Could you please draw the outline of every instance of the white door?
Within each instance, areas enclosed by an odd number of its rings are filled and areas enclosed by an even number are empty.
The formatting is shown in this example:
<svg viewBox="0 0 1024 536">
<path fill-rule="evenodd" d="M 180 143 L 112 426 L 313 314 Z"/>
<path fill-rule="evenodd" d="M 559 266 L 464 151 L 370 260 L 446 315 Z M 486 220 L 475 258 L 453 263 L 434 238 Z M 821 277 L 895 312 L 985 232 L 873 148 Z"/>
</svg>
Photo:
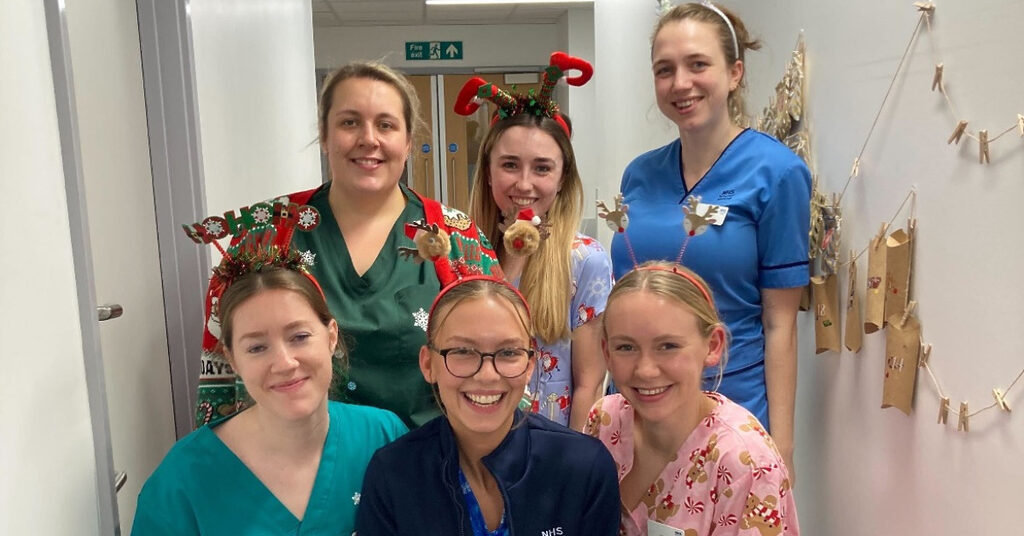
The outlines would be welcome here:
<svg viewBox="0 0 1024 536">
<path fill-rule="evenodd" d="M 137 495 L 142 485 L 175 440 L 168 355 L 148 140 L 138 26 L 134 2 L 115 0 L 92 0 L 67 3 L 67 17 L 91 247 L 97 304 L 121 304 L 124 316 L 100 323 L 100 329 L 114 468 L 127 474 L 127 482 L 117 495 L 122 534 L 130 533 Z"/>
</svg>

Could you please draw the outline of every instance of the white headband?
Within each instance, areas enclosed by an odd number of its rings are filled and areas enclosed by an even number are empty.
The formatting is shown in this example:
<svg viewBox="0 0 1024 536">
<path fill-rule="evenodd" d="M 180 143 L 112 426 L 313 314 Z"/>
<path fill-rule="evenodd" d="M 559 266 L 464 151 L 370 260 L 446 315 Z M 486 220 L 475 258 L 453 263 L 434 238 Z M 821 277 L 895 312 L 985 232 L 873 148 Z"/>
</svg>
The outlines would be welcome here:
<svg viewBox="0 0 1024 536">
<path fill-rule="evenodd" d="M 720 9 L 715 6 L 708 0 L 702 0 L 701 5 L 713 11 L 721 17 L 725 22 L 731 34 L 734 47 L 734 51 L 736 59 L 740 59 L 738 42 L 735 30 L 731 21 Z"/>
</svg>

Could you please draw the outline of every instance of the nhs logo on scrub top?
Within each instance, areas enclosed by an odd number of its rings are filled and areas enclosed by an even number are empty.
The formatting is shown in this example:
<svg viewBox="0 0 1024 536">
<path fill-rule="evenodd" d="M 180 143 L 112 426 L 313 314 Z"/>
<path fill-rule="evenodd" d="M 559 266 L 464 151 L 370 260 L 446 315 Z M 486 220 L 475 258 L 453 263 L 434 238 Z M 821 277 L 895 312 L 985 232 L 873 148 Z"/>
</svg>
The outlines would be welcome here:
<svg viewBox="0 0 1024 536">
<path fill-rule="evenodd" d="M 563 530 L 561 526 L 550 529 L 542 531 L 541 536 L 563 536 Z"/>
</svg>

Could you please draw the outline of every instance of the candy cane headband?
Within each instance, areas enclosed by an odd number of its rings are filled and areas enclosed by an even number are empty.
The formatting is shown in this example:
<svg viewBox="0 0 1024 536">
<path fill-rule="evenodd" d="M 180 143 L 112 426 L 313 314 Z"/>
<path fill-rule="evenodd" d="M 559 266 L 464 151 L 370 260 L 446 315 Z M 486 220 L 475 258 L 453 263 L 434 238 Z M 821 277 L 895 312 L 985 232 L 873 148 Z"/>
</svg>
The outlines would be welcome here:
<svg viewBox="0 0 1024 536">
<path fill-rule="evenodd" d="M 526 94 L 514 93 L 502 89 L 478 77 L 474 77 L 467 81 L 459 93 L 453 110 L 460 115 L 467 116 L 475 113 L 485 99 L 497 104 L 498 108 L 492 119 L 492 125 L 499 120 L 524 113 L 546 116 L 556 121 L 569 137 L 571 131 L 568 125 L 560 115 L 558 105 L 552 98 L 552 92 L 556 83 L 563 77 L 569 85 L 583 86 L 593 76 L 593 66 L 583 59 L 571 56 L 563 52 L 553 52 L 550 57 L 550 64 L 544 71 L 541 89 L 536 95 L 532 90 Z M 580 71 L 579 75 L 570 77 L 565 74 L 571 70 Z"/>
</svg>

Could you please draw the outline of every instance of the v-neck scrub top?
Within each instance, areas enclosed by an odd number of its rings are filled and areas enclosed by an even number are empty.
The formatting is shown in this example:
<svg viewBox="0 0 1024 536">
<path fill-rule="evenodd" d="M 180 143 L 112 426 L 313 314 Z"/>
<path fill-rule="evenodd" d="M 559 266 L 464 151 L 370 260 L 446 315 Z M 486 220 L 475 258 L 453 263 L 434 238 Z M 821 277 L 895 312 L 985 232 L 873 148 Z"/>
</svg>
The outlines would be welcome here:
<svg viewBox="0 0 1024 536">
<path fill-rule="evenodd" d="M 761 293 L 764 288 L 788 288 L 804 286 L 809 282 L 808 258 L 811 176 L 804 162 L 776 139 L 748 128 L 737 135 L 709 170 L 689 192 L 683 180 L 680 139 L 635 158 L 626 168 L 621 185 L 624 203 L 628 205 L 629 224 L 626 232 L 639 263 L 656 259 L 673 261 L 678 257 L 684 238 L 682 203 L 688 196 L 700 196 L 700 202 L 729 208 L 722 225 L 709 225 L 705 232 L 690 239 L 681 263 L 697 273 L 709 284 L 721 316 L 732 337 L 723 381 L 718 390 L 756 415 L 765 426 L 769 427 L 764 372 L 764 340 Z M 615 234 L 612 244 L 612 258 L 615 277 L 620 277 L 635 267 L 622 234 Z M 705 371 L 705 378 L 715 378 L 717 367 Z"/>
<path fill-rule="evenodd" d="M 377 449 L 405 433 L 407 429 L 394 414 L 381 409 L 328 402 L 329 428 L 311 495 L 302 520 L 298 520 L 215 434 L 212 427 L 226 420 L 199 428 L 175 444 L 141 490 L 131 534 L 140 536 L 187 535 L 308 536 L 351 536 L 364 473 L 370 459 Z"/>
<path fill-rule="evenodd" d="M 349 371 L 338 373 L 330 395 L 330 399 L 388 409 L 397 414 L 409 426 L 419 426 L 440 414 L 428 384 L 424 380 L 418 366 L 419 349 L 426 341 L 426 318 L 433 300 L 441 288 L 433 263 L 400 259 L 397 248 L 410 242 L 405 234 L 405 223 L 424 218 L 424 206 L 417 196 L 403 188 L 407 202 L 404 210 L 395 223 L 377 257 L 364 274 L 357 274 L 328 200 L 329 187 L 315 192 L 307 203 L 321 212 L 322 224 L 309 233 L 294 233 L 291 246 L 298 251 L 316 253 L 310 270 L 322 287 L 330 310 L 336 318 L 348 349 Z"/>
</svg>

